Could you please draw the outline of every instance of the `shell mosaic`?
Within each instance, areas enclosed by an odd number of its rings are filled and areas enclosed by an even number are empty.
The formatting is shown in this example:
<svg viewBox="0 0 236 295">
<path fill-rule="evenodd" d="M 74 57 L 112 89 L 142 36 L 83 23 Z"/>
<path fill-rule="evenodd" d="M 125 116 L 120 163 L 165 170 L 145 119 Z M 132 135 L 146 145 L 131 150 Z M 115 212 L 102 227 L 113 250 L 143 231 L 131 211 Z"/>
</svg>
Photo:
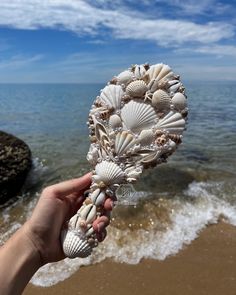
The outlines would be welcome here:
<svg viewBox="0 0 236 295">
<path fill-rule="evenodd" d="M 112 209 L 116 200 L 116 190 L 122 185 L 134 182 L 139 178 L 144 169 L 151 168 L 166 161 L 182 141 L 182 135 L 186 127 L 187 116 L 188 112 L 187 105 L 187 99 L 184 87 L 180 80 L 180 76 L 175 74 L 168 65 L 160 63 L 153 65 L 146 64 L 142 65 L 135 65 L 117 75 L 102 89 L 100 94 L 95 100 L 90 110 L 88 122 L 91 143 L 87 157 L 90 164 L 94 167 L 91 186 L 83 205 L 69 221 L 61 236 L 63 249 L 66 256 L 72 258 L 89 256 L 93 250 L 106 236 L 106 228 L 109 224 Z"/>
</svg>

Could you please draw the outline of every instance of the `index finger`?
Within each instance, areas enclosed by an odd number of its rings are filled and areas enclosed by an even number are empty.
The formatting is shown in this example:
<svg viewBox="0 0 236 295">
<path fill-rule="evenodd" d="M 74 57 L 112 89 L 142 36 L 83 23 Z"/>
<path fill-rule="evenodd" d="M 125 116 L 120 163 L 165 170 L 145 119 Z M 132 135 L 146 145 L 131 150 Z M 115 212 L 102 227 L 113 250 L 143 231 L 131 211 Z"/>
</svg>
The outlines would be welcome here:
<svg viewBox="0 0 236 295">
<path fill-rule="evenodd" d="M 48 194 L 49 194 L 55 197 L 64 197 L 76 192 L 79 192 L 87 188 L 91 183 L 91 179 L 92 175 L 91 173 L 88 173 L 83 176 L 79 178 L 73 179 L 66 181 L 50 186 L 45 189 L 45 193 Z"/>
</svg>

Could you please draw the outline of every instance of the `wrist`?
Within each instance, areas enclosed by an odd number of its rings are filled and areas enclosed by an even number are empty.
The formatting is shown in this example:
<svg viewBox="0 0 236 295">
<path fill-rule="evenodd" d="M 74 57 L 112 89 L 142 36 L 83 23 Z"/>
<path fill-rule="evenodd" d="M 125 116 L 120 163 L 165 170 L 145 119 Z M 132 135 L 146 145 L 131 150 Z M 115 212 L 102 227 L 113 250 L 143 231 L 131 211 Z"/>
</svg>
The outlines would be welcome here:
<svg viewBox="0 0 236 295">
<path fill-rule="evenodd" d="M 0 250 L 0 259 L 1 263 L 0 268 L 0 281 L 1 289 L 4 295 L 12 294 L 16 295 L 21 294 L 27 284 L 33 275 L 38 269 L 41 265 L 41 259 L 36 247 L 33 244 L 27 233 L 27 227 L 24 225 L 14 234 Z"/>
</svg>

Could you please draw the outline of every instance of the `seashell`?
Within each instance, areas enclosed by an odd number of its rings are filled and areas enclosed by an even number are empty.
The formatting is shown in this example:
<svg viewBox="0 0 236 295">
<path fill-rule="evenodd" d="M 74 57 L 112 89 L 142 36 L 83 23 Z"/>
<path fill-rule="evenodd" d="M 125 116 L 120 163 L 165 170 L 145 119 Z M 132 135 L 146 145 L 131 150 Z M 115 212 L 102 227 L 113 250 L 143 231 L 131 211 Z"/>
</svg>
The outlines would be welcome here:
<svg viewBox="0 0 236 295">
<path fill-rule="evenodd" d="M 136 101 L 132 100 L 124 106 L 121 110 L 121 118 L 123 122 L 125 127 L 135 133 L 139 133 L 140 131 L 144 129 L 148 129 L 154 125 L 157 118 L 156 112 L 152 106 L 143 102 Z"/>
<path fill-rule="evenodd" d="M 166 144 L 167 140 L 167 138 L 164 134 L 162 135 L 156 139 L 155 143 L 158 145 L 162 145 Z"/>
<path fill-rule="evenodd" d="M 99 189 L 97 189 L 91 193 L 90 197 L 94 205 L 99 206 L 103 204 L 105 200 L 105 196 L 106 197 L 104 192 Z"/>
<path fill-rule="evenodd" d="M 160 89 L 153 93 L 152 99 L 152 103 L 153 107 L 154 107 L 161 111 L 166 110 L 170 108 L 171 97 L 164 91 Z"/>
<path fill-rule="evenodd" d="M 151 145 L 149 144 L 153 143 L 154 139 L 154 135 L 152 130 L 150 129 L 145 129 L 147 130 L 142 130 L 139 136 L 138 141 L 141 145 L 145 146 L 146 145 Z"/>
<path fill-rule="evenodd" d="M 117 76 L 117 83 L 121 85 L 123 84 L 126 85 L 133 80 L 133 73 L 131 71 L 127 70 L 122 72 Z"/>
<path fill-rule="evenodd" d="M 106 185 L 117 184 L 121 183 L 124 179 L 124 173 L 120 167 L 116 164 L 105 160 L 100 163 L 97 164 L 95 168 L 95 172 L 97 177 L 95 178 L 96 182 L 101 181 Z"/>
<path fill-rule="evenodd" d="M 134 69 L 134 74 L 135 78 L 140 79 L 142 79 L 146 74 L 146 70 L 144 66 L 142 65 L 136 65 Z"/>
<path fill-rule="evenodd" d="M 182 93 L 178 92 L 172 97 L 172 103 L 177 110 L 184 110 L 182 109 L 186 108 L 187 104 L 187 100 L 185 96 Z"/>
<path fill-rule="evenodd" d="M 88 224 L 92 223 L 92 222 L 96 217 L 96 206 L 92 204 L 87 204 L 89 205 L 86 205 L 82 207 L 78 210 L 78 213 L 81 219 L 86 220 L 84 221 Z"/>
<path fill-rule="evenodd" d="M 121 107 L 121 99 L 124 93 L 121 86 L 120 85 L 116 85 L 110 84 L 103 89 L 100 95 L 100 101 L 106 105 L 111 108 L 118 109 Z"/>
<path fill-rule="evenodd" d="M 91 144 L 89 150 L 89 151 L 87 155 L 87 160 L 91 163 L 89 164 L 96 165 L 99 155 L 98 156 L 98 151 L 95 145 L 93 144 Z"/>
<path fill-rule="evenodd" d="M 86 239 L 81 237 L 76 233 L 73 231 L 67 230 L 63 230 L 61 236 L 63 250 L 65 255 L 70 258 L 74 258 L 79 257 L 84 258 L 90 255 L 92 252 L 93 247 L 88 243 Z"/>
<path fill-rule="evenodd" d="M 159 129 L 168 131 L 171 133 L 178 134 L 182 134 L 185 128 L 185 120 L 184 120 L 179 112 L 176 112 L 170 111 L 163 119 L 159 120 L 159 121 L 156 126 Z"/>
<path fill-rule="evenodd" d="M 111 116 L 109 120 L 109 126 L 114 129 L 117 128 L 121 127 L 122 126 L 122 122 L 120 116 L 119 116 L 116 114 L 115 114 Z"/>
<path fill-rule="evenodd" d="M 182 135 L 174 134 L 169 134 L 168 137 L 170 139 L 177 144 L 180 144 L 182 141 Z"/>
<path fill-rule="evenodd" d="M 144 96 L 147 89 L 146 83 L 142 80 L 137 80 L 132 82 L 127 86 L 126 91 L 126 93 L 130 96 L 136 98 L 140 98 Z"/>
<path fill-rule="evenodd" d="M 100 143 L 101 146 L 108 154 L 111 148 L 110 140 L 108 135 L 107 132 L 106 128 L 94 118 L 95 126 L 95 135 L 97 139 Z"/>
<path fill-rule="evenodd" d="M 129 133 L 126 131 L 122 131 L 117 134 L 115 141 L 115 152 L 118 156 L 119 155 L 123 153 L 126 153 L 128 150 L 129 149 L 136 144 L 136 140 L 133 135 Z"/>
<path fill-rule="evenodd" d="M 155 64 L 157 65 L 152 65 L 147 72 L 148 75 L 150 80 L 160 80 L 164 78 L 165 76 L 171 72 L 172 72 L 171 68 L 167 65 L 163 64 Z"/>
<path fill-rule="evenodd" d="M 179 89 L 182 84 L 180 83 L 181 82 L 177 83 L 169 87 L 169 92 L 171 93 L 175 93 L 178 89 L 179 91 Z"/>
<path fill-rule="evenodd" d="M 77 214 L 75 214 L 69 221 L 68 226 L 69 228 L 74 229 L 80 230 L 80 225 L 81 219 L 79 215 Z"/>
</svg>

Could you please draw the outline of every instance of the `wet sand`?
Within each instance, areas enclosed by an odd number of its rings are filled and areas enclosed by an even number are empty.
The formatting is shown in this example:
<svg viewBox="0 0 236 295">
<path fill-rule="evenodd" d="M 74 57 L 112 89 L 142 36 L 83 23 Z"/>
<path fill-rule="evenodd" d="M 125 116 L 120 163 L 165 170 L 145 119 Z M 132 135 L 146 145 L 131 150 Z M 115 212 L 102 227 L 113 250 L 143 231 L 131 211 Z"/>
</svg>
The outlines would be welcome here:
<svg viewBox="0 0 236 295">
<path fill-rule="evenodd" d="M 82 294 L 91 295 L 126 295 L 130 294 L 141 295 L 205 295 L 236 295 L 236 227 L 221 222 L 220 224 L 208 226 L 191 245 L 187 246 L 176 255 L 168 258 L 164 261 L 150 260 L 144 260 L 137 265 L 120 264 L 107 260 L 99 264 L 82 268 L 76 273 L 68 279 L 54 286 L 47 288 L 36 287 L 30 284 L 25 290 L 24 295 L 55 295 L 74 294 L 78 295 Z"/>
</svg>

